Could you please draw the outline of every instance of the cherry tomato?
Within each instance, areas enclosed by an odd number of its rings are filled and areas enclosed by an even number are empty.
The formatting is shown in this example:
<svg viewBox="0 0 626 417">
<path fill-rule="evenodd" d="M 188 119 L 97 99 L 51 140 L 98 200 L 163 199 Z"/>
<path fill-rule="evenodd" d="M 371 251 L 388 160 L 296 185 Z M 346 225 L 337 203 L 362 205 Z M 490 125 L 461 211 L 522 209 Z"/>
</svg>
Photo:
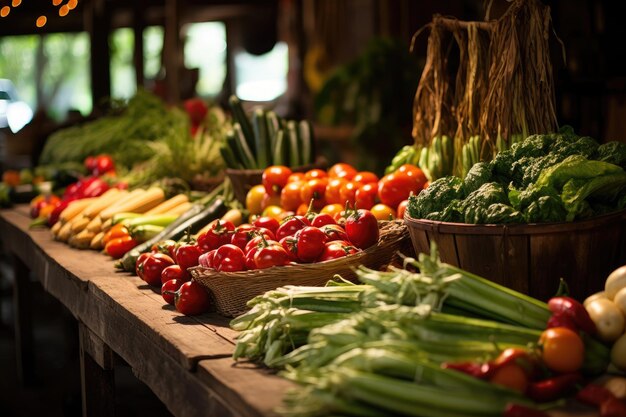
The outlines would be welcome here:
<svg viewBox="0 0 626 417">
<path fill-rule="evenodd" d="M 354 203 L 356 207 L 369 210 L 376 204 L 378 197 L 378 188 L 377 183 L 369 183 L 362 185 L 356 190 Z"/>
<path fill-rule="evenodd" d="M 140 277 L 147 283 L 152 286 L 162 286 L 161 275 L 163 270 L 169 266 L 174 265 L 174 261 L 170 256 L 160 253 L 151 253 L 139 267 L 141 273 Z"/>
<path fill-rule="evenodd" d="M 370 211 L 362 209 L 352 210 L 346 220 L 345 230 L 349 240 L 352 244 L 361 249 L 365 249 L 377 243 L 379 238 L 379 232 L 377 219 L 375 217 Z"/>
<path fill-rule="evenodd" d="M 292 236 L 299 230 L 307 226 L 311 225 L 310 221 L 306 217 L 297 215 L 282 223 L 278 229 L 276 233 L 276 239 L 280 240 L 287 236 Z"/>
<path fill-rule="evenodd" d="M 107 254 L 115 259 L 119 259 L 125 254 L 140 243 L 130 236 L 124 236 L 112 239 L 105 245 L 105 251 Z"/>
<path fill-rule="evenodd" d="M 404 200 L 398 205 L 397 212 L 397 218 L 399 219 L 403 219 L 408 205 L 408 200 Z"/>
<path fill-rule="evenodd" d="M 215 254 L 217 250 L 218 249 L 214 249 L 210 251 L 202 254 L 199 258 L 199 265 L 206 268 L 214 269 L 214 264 L 213 262 Z"/>
<path fill-rule="evenodd" d="M 256 253 L 260 248 L 259 246 L 253 246 L 249 251 L 245 251 L 245 265 L 248 270 L 252 270 L 257 269 L 254 257 Z"/>
<path fill-rule="evenodd" d="M 317 210 L 321 209 L 326 203 L 325 198 L 326 187 L 328 182 L 326 178 L 312 179 L 303 184 L 300 195 L 303 203 L 310 203 L 311 200 L 313 200 L 313 208 Z"/>
<path fill-rule="evenodd" d="M 198 283 L 192 280 L 184 283 L 181 286 L 175 294 L 175 305 L 178 312 L 187 315 L 197 315 L 208 311 L 211 305 L 209 296 L 206 290 Z"/>
<path fill-rule="evenodd" d="M 336 224 L 336 222 L 333 217 L 332 215 L 324 213 L 320 213 L 315 216 L 311 222 L 311 225 L 318 228 L 324 225 L 329 224 Z"/>
<path fill-rule="evenodd" d="M 111 156 L 106 154 L 101 154 L 96 157 L 95 166 L 93 170 L 93 175 L 99 176 L 104 174 L 115 169 L 115 165 L 113 160 Z"/>
<path fill-rule="evenodd" d="M 411 193 L 416 194 L 421 190 L 421 186 L 416 180 L 405 173 L 400 172 L 396 172 L 385 176 L 378 182 L 378 191 L 379 197 L 382 203 L 391 207 L 397 207 L 399 203 L 408 198 Z"/>
<path fill-rule="evenodd" d="M 302 182 L 306 180 L 305 175 L 304 173 L 300 172 L 295 172 L 291 174 L 288 179 L 288 183 L 293 182 Z"/>
<path fill-rule="evenodd" d="M 307 171 L 305 174 L 305 180 L 310 180 L 315 179 L 326 178 L 328 174 L 324 171 L 320 169 L 314 169 Z"/>
<path fill-rule="evenodd" d="M 262 217 L 270 217 L 278 220 L 282 217 L 285 212 L 282 207 L 281 207 L 277 205 L 270 205 L 264 209 L 262 213 Z"/>
<path fill-rule="evenodd" d="M 356 169 L 350 165 L 345 163 L 337 163 L 329 168 L 328 173 L 328 177 L 339 178 L 344 178 L 348 180 L 352 180 L 357 173 Z"/>
<path fill-rule="evenodd" d="M 202 252 L 207 252 L 213 249 L 215 249 L 225 244 L 230 242 L 232 232 L 236 229 L 232 222 L 225 220 L 216 220 L 209 230 L 199 235 L 197 239 L 197 244 Z"/>
<path fill-rule="evenodd" d="M 180 265 L 171 265 L 164 268 L 161 272 L 161 283 L 164 283 L 170 280 L 174 279 L 178 280 L 182 283 L 188 281 L 192 278 L 191 277 L 188 272 L 180 267 Z"/>
<path fill-rule="evenodd" d="M 299 261 L 307 263 L 313 262 L 320 256 L 324 249 L 324 245 L 326 242 L 326 234 L 318 228 L 311 226 L 307 226 L 297 232 L 294 236 L 297 241 L 296 246 L 296 253 Z"/>
<path fill-rule="evenodd" d="M 334 241 L 344 241 L 348 240 L 348 236 L 344 229 L 340 226 L 336 224 L 329 224 L 320 227 L 320 229 L 326 236 L 327 242 Z"/>
<path fill-rule="evenodd" d="M 276 232 L 280 225 L 279 221 L 274 218 L 268 217 L 261 217 L 257 219 L 253 222 L 254 226 L 267 229 L 271 231 L 274 236 Z"/>
<path fill-rule="evenodd" d="M 170 239 L 158 242 L 151 246 L 151 253 L 163 253 L 175 258 L 174 253 L 176 246 L 177 242 Z"/>
<path fill-rule="evenodd" d="M 371 208 L 371 212 L 377 220 L 392 220 L 396 218 L 396 213 L 394 209 L 384 204 L 376 204 Z"/>
<path fill-rule="evenodd" d="M 257 248 L 264 245 L 266 241 L 268 244 L 273 243 L 279 243 L 272 239 L 267 235 L 263 234 L 262 236 L 257 236 L 250 240 L 244 249 L 244 253 L 248 253 L 250 251 L 254 248 Z M 265 238 L 265 242 L 263 241 Z"/>
<path fill-rule="evenodd" d="M 255 264 L 257 269 L 265 269 L 274 266 L 280 266 L 287 265 L 290 261 L 290 257 L 286 250 L 279 244 L 272 244 L 259 248 L 255 254 L 254 257 Z"/>
<path fill-rule="evenodd" d="M 366 171 L 363 171 L 359 172 L 354 176 L 353 181 L 363 184 L 367 184 L 371 183 L 376 184 L 379 180 L 378 176 L 372 172 Z"/>
<path fill-rule="evenodd" d="M 496 369 L 492 376 L 489 379 L 491 383 L 501 385 L 521 393 L 525 392 L 529 383 L 529 379 L 526 373 L 522 367 L 513 362 L 507 364 Z"/>
<path fill-rule="evenodd" d="M 541 348 L 542 355 L 541 356 L 544 363 L 551 370 L 562 373 L 579 371 L 583 363 L 585 350 L 583 342 L 577 333 L 565 327 L 555 327 L 546 330 L 542 333 L 539 341 Z"/>
<path fill-rule="evenodd" d="M 287 183 L 289 177 L 292 173 L 291 169 L 285 166 L 275 166 L 277 165 L 266 168 L 263 172 L 262 177 L 262 184 L 268 194 L 272 196 L 274 195 L 278 196 L 283 188 Z"/>
<path fill-rule="evenodd" d="M 164 300 L 169 304 L 174 305 L 175 301 L 175 293 L 182 285 L 185 281 L 177 279 L 171 279 L 164 282 L 161 288 L 161 294 Z"/>
<path fill-rule="evenodd" d="M 323 251 L 318 260 L 320 262 L 339 258 L 344 257 L 351 254 L 357 253 L 359 249 L 353 246 L 351 243 L 344 240 L 336 240 L 325 243 Z"/>
<path fill-rule="evenodd" d="M 418 183 L 419 187 L 418 192 L 422 190 L 425 184 L 428 180 L 426 176 L 420 168 L 414 165 L 409 164 L 405 164 L 400 166 L 396 172 L 406 173 L 409 176 L 414 178 Z"/>
<path fill-rule="evenodd" d="M 238 272 L 246 269 L 245 264 L 245 255 L 241 248 L 231 244 L 227 244 L 218 248 L 214 256 L 213 263 L 217 271 L 224 272 Z"/>
<path fill-rule="evenodd" d="M 203 252 L 198 245 L 194 244 L 184 244 L 179 246 L 176 252 L 176 261 L 182 270 L 186 271 L 187 269 L 198 265 L 198 258 Z"/>
<path fill-rule="evenodd" d="M 302 202 L 301 197 L 301 190 L 303 182 L 290 182 L 282 189 L 280 197 L 280 205 L 286 210 L 296 210 Z"/>
<path fill-rule="evenodd" d="M 103 239 L 103 243 L 105 246 L 113 239 L 129 236 L 129 231 L 123 223 L 118 223 L 113 226 L 104 234 Z"/>
<path fill-rule="evenodd" d="M 234 233 L 232 234 L 230 243 L 243 249 L 244 249 L 247 243 L 255 236 L 254 232 L 258 229 L 251 225 L 243 225 L 236 228 Z"/>
<path fill-rule="evenodd" d="M 85 158 L 84 162 L 84 166 L 87 170 L 89 173 L 93 173 L 93 172 L 96 168 L 96 161 L 97 161 L 96 157 L 95 157 L 91 155 Z"/>
<path fill-rule="evenodd" d="M 345 200 L 342 201 L 340 193 L 341 188 L 345 185 L 348 181 L 342 178 L 331 178 L 328 182 L 325 192 L 325 197 L 327 204 L 338 204 L 345 205 Z"/>
<path fill-rule="evenodd" d="M 282 247 L 286 250 L 289 255 L 289 260 L 294 262 L 298 262 L 297 255 L 296 246 L 297 240 L 292 236 L 287 236 L 280 240 L 279 244 L 280 243 Z"/>
<path fill-rule="evenodd" d="M 324 206 L 320 212 L 320 214 L 328 214 L 332 216 L 335 221 L 339 218 L 340 218 L 344 209 L 344 206 L 340 204 L 331 204 Z"/>
<path fill-rule="evenodd" d="M 340 197 L 343 205 L 348 201 L 351 206 L 354 205 L 356 192 L 361 184 L 351 181 L 349 181 L 341 187 L 340 192 Z"/>
<path fill-rule="evenodd" d="M 281 200 L 280 193 L 276 195 L 271 195 L 266 193 L 263 198 L 261 205 L 261 206 L 264 211 L 267 207 L 272 206 L 279 206 L 279 208 L 281 204 Z"/>
<path fill-rule="evenodd" d="M 150 254 L 151 253 L 148 252 L 140 254 L 136 261 L 135 270 L 136 275 L 143 280 L 143 269 L 140 267 Z"/>
<path fill-rule="evenodd" d="M 252 214 L 260 214 L 263 210 L 262 205 L 263 199 L 266 193 L 265 189 L 263 185 L 259 184 L 252 187 L 248 192 L 246 196 L 246 209 Z"/>
</svg>

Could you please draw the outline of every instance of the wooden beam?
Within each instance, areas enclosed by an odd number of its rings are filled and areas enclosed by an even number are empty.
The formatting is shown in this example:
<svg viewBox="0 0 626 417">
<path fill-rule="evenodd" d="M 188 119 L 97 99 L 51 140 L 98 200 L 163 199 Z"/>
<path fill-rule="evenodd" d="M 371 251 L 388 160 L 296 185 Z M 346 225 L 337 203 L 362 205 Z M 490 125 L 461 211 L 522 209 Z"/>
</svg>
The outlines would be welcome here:
<svg viewBox="0 0 626 417">
<path fill-rule="evenodd" d="M 16 366 L 18 380 L 25 386 L 30 386 L 34 381 L 34 361 L 33 338 L 32 309 L 32 293 L 29 280 L 30 270 L 22 260 L 14 255 L 12 258 L 14 276 L 13 291 L 14 316 L 15 334 Z"/>
<path fill-rule="evenodd" d="M 106 0 L 92 0 L 85 5 L 85 26 L 90 36 L 91 70 L 91 78 L 92 100 L 94 109 L 101 106 L 103 100 L 111 96 L 110 53 L 109 44 L 108 42 L 110 31 L 110 14 L 106 6 Z"/>
<path fill-rule="evenodd" d="M 146 4 L 145 0 L 136 0 L 132 2 L 133 6 L 133 21 L 132 25 L 134 34 L 134 40 L 133 61 L 135 69 L 136 81 L 137 88 L 144 87 L 144 49 L 143 36 L 145 25 L 144 13 L 145 13 Z"/>
<path fill-rule="evenodd" d="M 183 48 L 180 36 L 180 21 L 181 1 L 177 0 L 166 0 L 165 7 L 165 20 L 163 54 L 163 58 L 166 74 L 167 100 L 169 103 L 174 104 L 178 102 L 180 98 L 180 70 L 183 66 Z"/>
</svg>

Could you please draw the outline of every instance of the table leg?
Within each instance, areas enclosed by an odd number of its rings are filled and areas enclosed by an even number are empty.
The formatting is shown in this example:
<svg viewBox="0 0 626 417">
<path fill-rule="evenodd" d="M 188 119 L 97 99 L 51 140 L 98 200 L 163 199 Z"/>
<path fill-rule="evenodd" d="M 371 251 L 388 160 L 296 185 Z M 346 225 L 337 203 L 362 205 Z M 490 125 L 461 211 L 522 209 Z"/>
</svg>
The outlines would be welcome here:
<svg viewBox="0 0 626 417">
<path fill-rule="evenodd" d="M 115 417 L 115 391 L 113 357 L 113 353 L 109 347 L 89 330 L 84 324 L 79 323 L 80 355 L 81 379 L 82 407 L 82 413 L 83 417 Z"/>
<path fill-rule="evenodd" d="M 18 256 L 13 256 L 12 262 L 14 275 L 13 292 L 15 336 L 16 352 L 16 365 L 18 380 L 25 386 L 31 385 L 34 381 L 34 361 L 33 338 L 32 307 L 32 294 L 30 286 L 29 269 Z"/>
</svg>

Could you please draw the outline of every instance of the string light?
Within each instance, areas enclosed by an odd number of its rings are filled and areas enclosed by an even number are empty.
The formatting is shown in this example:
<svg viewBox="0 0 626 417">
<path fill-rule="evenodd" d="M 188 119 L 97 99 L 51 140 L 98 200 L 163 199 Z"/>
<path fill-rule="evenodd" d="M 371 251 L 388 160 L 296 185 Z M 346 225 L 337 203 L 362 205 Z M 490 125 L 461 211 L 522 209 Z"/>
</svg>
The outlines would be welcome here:
<svg viewBox="0 0 626 417">
<path fill-rule="evenodd" d="M 0 17 L 7 17 L 10 12 L 10 8 L 9 6 L 5 6 L 0 9 Z"/>
<path fill-rule="evenodd" d="M 21 4 L 21 0 L 12 0 L 12 7 L 17 7 Z"/>
<path fill-rule="evenodd" d="M 78 0 L 69 0 L 67 4 L 67 7 L 70 9 L 68 10 L 73 10 L 77 5 L 78 4 Z"/>
<path fill-rule="evenodd" d="M 59 12 L 59 16 L 63 17 L 67 15 L 69 12 L 69 7 L 66 5 L 64 5 L 60 7 Z"/>
<path fill-rule="evenodd" d="M 52 0 L 52 4 L 55 6 L 59 6 L 61 4 L 62 0 Z"/>
<path fill-rule="evenodd" d="M 42 16 L 44 15 L 40 16 L 39 16 L 36 21 L 36 26 L 40 28 L 44 26 L 47 22 L 47 20 L 46 16 Z"/>
</svg>

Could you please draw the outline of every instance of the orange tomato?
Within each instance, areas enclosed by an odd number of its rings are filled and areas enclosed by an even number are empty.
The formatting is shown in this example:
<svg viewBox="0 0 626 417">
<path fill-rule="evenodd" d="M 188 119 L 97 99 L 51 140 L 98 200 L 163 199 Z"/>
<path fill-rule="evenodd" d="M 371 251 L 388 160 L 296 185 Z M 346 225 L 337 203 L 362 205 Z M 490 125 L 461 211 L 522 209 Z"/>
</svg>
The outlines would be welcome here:
<svg viewBox="0 0 626 417">
<path fill-rule="evenodd" d="M 345 204 L 345 199 L 343 202 L 340 195 L 340 191 L 343 186 L 347 183 L 347 180 L 340 178 L 331 178 L 328 182 L 325 193 L 326 202 L 329 204 Z"/>
<path fill-rule="evenodd" d="M 584 359 L 585 348 L 581 338 L 577 333 L 565 327 L 555 327 L 546 330 L 542 333 L 539 342 L 541 349 L 541 356 L 544 363 L 551 370 L 562 373 L 578 371 L 582 366 Z"/>
<path fill-rule="evenodd" d="M 271 195 L 267 193 L 265 193 L 262 199 L 261 206 L 264 211 L 268 206 L 272 206 L 272 205 L 280 207 L 281 203 L 281 196 L 280 194 L 276 195 Z"/>
<path fill-rule="evenodd" d="M 303 216 L 308 212 L 308 204 L 306 204 L 302 203 L 297 209 L 296 211 L 296 215 Z"/>
<path fill-rule="evenodd" d="M 280 199 L 280 205 L 286 210 L 293 211 L 297 209 L 302 202 L 300 194 L 301 194 L 301 189 L 304 183 L 305 182 L 288 182 L 286 186 L 282 189 Z"/>
<path fill-rule="evenodd" d="M 420 184 L 413 176 L 409 176 L 406 172 L 396 172 L 385 176 L 378 182 L 378 192 L 381 202 L 392 207 L 397 207 L 399 203 L 408 198 L 411 193 L 416 194 L 422 189 L 423 184 Z"/>
<path fill-rule="evenodd" d="M 308 171 L 303 175 L 305 175 L 305 179 L 308 180 L 320 178 L 326 178 L 327 176 L 326 172 L 320 169 L 313 169 Z"/>
<path fill-rule="evenodd" d="M 370 210 L 377 220 L 392 220 L 396 218 L 396 213 L 394 209 L 384 204 L 376 204 Z"/>
<path fill-rule="evenodd" d="M 121 238 L 129 235 L 129 230 L 125 227 L 123 223 L 118 223 L 113 226 L 104 234 L 103 239 L 103 244 L 106 246 L 108 242 L 114 239 Z"/>
<path fill-rule="evenodd" d="M 354 177 L 353 180 L 362 184 L 375 183 L 377 183 L 379 179 L 377 175 L 372 172 L 366 171 L 360 171 L 362 172 L 358 172 Z"/>
<path fill-rule="evenodd" d="M 50 203 L 45 205 L 40 209 L 38 217 L 42 218 L 46 218 L 53 212 L 56 207 L 56 203 Z"/>
<path fill-rule="evenodd" d="M 288 183 L 291 182 L 301 182 L 306 180 L 305 175 L 304 173 L 298 172 L 294 172 L 296 173 L 292 173 L 288 178 Z"/>
<path fill-rule="evenodd" d="M 246 198 L 246 207 L 248 211 L 252 214 L 259 214 L 263 211 L 262 202 L 264 197 L 266 193 L 264 185 L 259 184 L 252 187 L 248 192 Z"/>
<path fill-rule="evenodd" d="M 347 180 L 352 180 L 357 173 L 356 169 L 350 165 L 345 163 L 338 163 L 331 167 L 328 171 L 328 176 L 332 178 L 343 178 Z"/>
<path fill-rule="evenodd" d="M 423 171 L 418 167 L 414 165 L 408 164 L 404 164 L 398 168 L 397 172 L 402 172 L 415 179 L 419 183 L 419 187 L 416 193 L 417 194 L 424 188 L 428 180 Z"/>
<path fill-rule="evenodd" d="M 326 178 L 314 178 L 302 184 L 301 193 L 300 195 L 302 203 L 308 205 L 313 199 L 313 208 L 317 210 L 321 209 L 326 204 L 325 195 L 326 187 L 328 182 Z"/>
<path fill-rule="evenodd" d="M 340 192 L 341 203 L 344 204 L 348 201 L 350 205 L 354 205 L 356 193 L 360 185 L 358 182 L 348 181 L 341 187 Z"/>
<path fill-rule="evenodd" d="M 511 362 L 497 369 L 491 377 L 489 382 L 496 384 L 515 390 L 519 392 L 523 393 L 527 390 L 529 379 L 522 367 L 513 362 Z"/>
<path fill-rule="evenodd" d="M 344 212 L 344 207 L 340 204 L 328 204 L 321 209 L 320 213 L 328 214 L 335 219 L 340 218 L 342 215 L 343 210 Z"/>
<path fill-rule="evenodd" d="M 357 208 L 370 210 L 377 202 L 378 198 L 378 188 L 376 183 L 370 183 L 366 184 L 360 185 L 355 194 L 355 204 Z"/>
<path fill-rule="evenodd" d="M 280 206 L 276 205 L 269 205 L 262 211 L 262 216 L 265 216 L 276 219 L 280 222 L 282 214 L 284 213 L 284 211 Z"/>
<path fill-rule="evenodd" d="M 289 177 L 292 173 L 291 169 L 285 166 L 276 165 L 274 166 L 270 166 L 265 169 L 262 174 L 262 183 L 267 193 L 271 195 L 279 195 L 281 190 L 287 183 Z"/>
</svg>

